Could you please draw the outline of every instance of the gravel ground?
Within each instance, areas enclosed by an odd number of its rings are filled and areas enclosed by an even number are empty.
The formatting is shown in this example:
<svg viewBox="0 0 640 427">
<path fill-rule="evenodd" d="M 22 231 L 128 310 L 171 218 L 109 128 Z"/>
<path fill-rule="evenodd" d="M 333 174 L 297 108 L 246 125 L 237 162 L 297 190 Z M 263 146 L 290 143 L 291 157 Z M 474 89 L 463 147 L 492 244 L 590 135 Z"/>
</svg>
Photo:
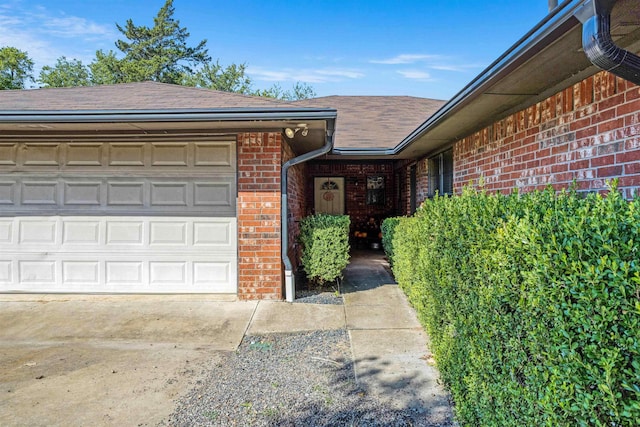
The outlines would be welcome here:
<svg viewBox="0 0 640 427">
<path fill-rule="evenodd" d="M 337 292 L 323 291 L 306 291 L 302 290 L 296 292 L 296 298 L 293 303 L 321 304 L 343 305 L 343 300 L 342 295 L 335 294 Z"/>
<path fill-rule="evenodd" d="M 410 426 L 431 426 L 426 415 L 412 410 L 397 411 L 388 407 L 356 385 L 348 335 L 345 330 L 289 334 L 277 334 L 245 337 L 238 350 L 225 356 L 199 381 L 194 389 L 179 402 L 176 410 L 168 420 L 168 425 L 175 426 Z"/>
</svg>

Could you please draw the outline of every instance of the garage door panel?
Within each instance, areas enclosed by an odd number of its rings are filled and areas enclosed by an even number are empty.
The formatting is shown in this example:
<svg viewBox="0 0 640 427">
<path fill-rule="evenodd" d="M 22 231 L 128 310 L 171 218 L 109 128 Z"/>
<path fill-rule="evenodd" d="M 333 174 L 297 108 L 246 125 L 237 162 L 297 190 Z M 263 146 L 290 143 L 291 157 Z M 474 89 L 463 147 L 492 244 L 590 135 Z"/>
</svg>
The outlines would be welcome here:
<svg viewBox="0 0 640 427">
<path fill-rule="evenodd" d="M 167 221 L 161 222 L 155 221 L 151 221 L 149 225 L 149 242 L 150 246 L 161 246 L 176 245 L 184 247 L 188 246 L 188 225 L 186 221 Z"/>
<path fill-rule="evenodd" d="M 49 180 L 35 181 L 23 181 L 21 187 L 21 205 L 58 205 L 57 194 L 58 196 L 58 182 L 54 177 Z"/>
<path fill-rule="evenodd" d="M 186 143 L 155 143 L 151 145 L 151 166 L 181 166 L 185 167 L 188 166 L 188 153 L 189 145 Z"/>
<path fill-rule="evenodd" d="M 13 220 L 4 220 L 0 219 L 0 244 L 4 245 L 8 245 L 13 243 Z"/>
<path fill-rule="evenodd" d="M 83 220 L 81 219 L 67 218 L 63 221 L 62 242 L 62 246 L 89 245 L 98 246 L 102 240 L 103 228 L 100 220 L 88 219 Z"/>
<path fill-rule="evenodd" d="M 33 259 L 27 254 L 21 254 L 19 259 L 12 261 L 0 260 L 0 290 L 7 292 L 84 292 L 107 293 L 236 293 L 235 278 L 237 274 L 237 264 L 230 256 L 225 259 L 217 257 L 215 261 L 202 256 L 194 260 L 180 261 L 172 260 L 167 257 L 157 257 L 151 260 L 142 260 L 128 261 L 125 257 L 114 255 L 113 259 L 89 260 L 79 254 L 75 260 L 50 254 L 50 259 Z"/>
<path fill-rule="evenodd" d="M 93 180 L 89 181 L 77 181 L 63 182 L 63 206 L 83 205 L 100 206 L 102 197 L 102 182 Z"/>
<path fill-rule="evenodd" d="M 21 151 L 22 157 L 22 164 L 26 166 L 56 166 L 60 165 L 60 143 L 25 143 Z"/>
<path fill-rule="evenodd" d="M 113 143 L 108 145 L 109 160 L 107 165 L 114 166 L 141 167 L 145 165 L 145 150 L 146 144 L 120 143 Z"/>
<path fill-rule="evenodd" d="M 236 293 L 237 271 L 237 222 L 235 218 L 167 217 L 69 217 L 51 216 L 47 217 L 20 217 L 0 220 L 0 291 L 51 292 L 95 292 L 118 293 L 126 292 L 145 293 L 163 292 L 206 293 Z"/>
<path fill-rule="evenodd" d="M 18 144 L 12 143 L 2 143 L 0 146 L 0 166 L 17 166 L 17 150 Z"/>
<path fill-rule="evenodd" d="M 19 217 L 8 219 L 0 219 L 0 253 L 7 252 L 61 251 L 91 253 L 100 253 L 104 251 L 142 251 L 198 253 L 204 250 L 208 253 L 235 253 L 237 249 L 237 222 L 235 218 L 167 217 L 108 216 L 49 216 L 45 217 Z"/>
<path fill-rule="evenodd" d="M 161 284 L 182 283 L 186 282 L 187 280 L 186 262 L 182 261 L 152 261 L 149 263 L 150 279 L 150 284 L 153 285 Z"/>
<path fill-rule="evenodd" d="M 226 222 L 204 222 L 196 221 L 193 225 L 193 245 L 196 247 L 233 247 L 236 240 L 236 235 L 234 227 L 233 228 L 234 223 Z"/>
<path fill-rule="evenodd" d="M 17 184 L 16 181 L 2 181 L 0 184 L 0 205 L 13 205 L 15 202 L 16 188 Z"/>
<path fill-rule="evenodd" d="M 17 214 L 30 214 L 63 212 L 74 213 L 84 212 L 99 213 L 142 213 L 160 209 L 165 213 L 214 217 L 219 216 L 223 217 L 234 216 L 236 211 L 235 200 L 236 189 L 235 176 L 214 176 L 207 179 L 175 178 L 154 178 L 136 177 L 127 178 L 115 177 L 94 177 L 82 178 L 67 176 L 15 177 L 5 174 L 0 174 L 0 215 Z"/>
<path fill-rule="evenodd" d="M 104 161 L 103 158 L 103 149 L 104 145 L 101 143 L 68 143 L 66 146 L 66 155 L 64 161 L 60 162 L 66 166 L 74 167 L 85 166 L 102 166 Z"/>
<path fill-rule="evenodd" d="M 151 206 L 188 206 L 188 185 L 184 182 L 151 182 L 151 198 L 150 202 Z"/>
<path fill-rule="evenodd" d="M 14 280 L 13 279 L 14 269 L 12 261 L 0 260 L 0 286 L 13 284 Z"/>
<path fill-rule="evenodd" d="M 227 142 L 204 142 L 195 144 L 195 151 L 194 166 L 205 167 L 226 167 L 235 169 L 235 144 Z"/>
<path fill-rule="evenodd" d="M 62 280 L 63 286 L 71 286 L 75 285 L 86 286 L 96 286 L 100 284 L 100 261 L 63 261 L 61 262 L 62 272 Z"/>
<path fill-rule="evenodd" d="M 232 182 L 225 182 L 221 181 L 217 182 L 194 182 L 195 196 L 194 206 L 215 206 L 221 208 L 225 208 L 232 209 L 234 200 L 233 201 L 233 196 L 235 193 Z"/>
<path fill-rule="evenodd" d="M 18 266 L 19 282 L 23 284 L 27 284 L 54 285 L 58 283 L 57 276 L 56 260 L 48 260 L 18 260 Z"/>
<path fill-rule="evenodd" d="M 144 270 L 144 262 L 140 261 L 105 261 L 106 269 L 106 282 L 107 288 L 120 289 L 120 285 L 129 285 L 132 289 L 144 287 L 145 279 L 143 272 Z"/>
<path fill-rule="evenodd" d="M 117 220 L 109 219 L 106 225 L 106 246 L 121 246 L 125 245 L 142 246 L 144 243 L 144 234 L 145 229 L 143 220 Z"/>
<path fill-rule="evenodd" d="M 57 245 L 57 237 L 58 221 L 44 218 L 42 219 L 27 219 L 19 222 L 19 236 L 17 244 L 20 245 L 28 244 L 49 245 Z"/>
<path fill-rule="evenodd" d="M 109 182 L 107 185 L 107 206 L 144 206 L 145 202 L 145 182 Z"/>
<path fill-rule="evenodd" d="M 235 143 L 233 139 L 222 138 L 217 140 L 185 142 L 166 142 L 158 141 L 142 142 L 134 141 L 112 142 L 28 142 L 22 144 L 8 143 L 0 143 L 0 165 L 48 170 L 55 169 L 62 171 L 67 170 L 89 170 L 113 168 L 119 170 L 130 168 L 134 170 L 147 169 L 182 170 L 195 167 L 195 171 L 204 171 L 219 173 L 230 173 L 236 170 L 236 162 Z"/>
</svg>

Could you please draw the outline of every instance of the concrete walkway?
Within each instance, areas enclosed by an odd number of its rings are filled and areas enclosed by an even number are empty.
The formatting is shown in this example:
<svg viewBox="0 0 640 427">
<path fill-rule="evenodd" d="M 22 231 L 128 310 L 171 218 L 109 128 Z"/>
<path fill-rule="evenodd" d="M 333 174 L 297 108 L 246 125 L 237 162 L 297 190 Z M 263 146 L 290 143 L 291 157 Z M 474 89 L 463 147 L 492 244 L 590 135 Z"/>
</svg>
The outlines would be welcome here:
<svg viewBox="0 0 640 427">
<path fill-rule="evenodd" d="M 376 395 L 394 409 L 410 409 L 427 414 L 430 419 L 446 421 L 452 418 L 448 395 L 439 382 L 439 376 L 428 349 L 428 341 L 414 311 L 388 271 L 388 264 L 382 251 L 354 251 L 346 270 L 342 290 L 345 306 L 308 304 L 293 304 L 282 302 L 259 302 L 249 326 L 247 334 L 306 331 L 322 329 L 347 329 L 350 337 L 357 380 L 367 393 Z"/>
</svg>

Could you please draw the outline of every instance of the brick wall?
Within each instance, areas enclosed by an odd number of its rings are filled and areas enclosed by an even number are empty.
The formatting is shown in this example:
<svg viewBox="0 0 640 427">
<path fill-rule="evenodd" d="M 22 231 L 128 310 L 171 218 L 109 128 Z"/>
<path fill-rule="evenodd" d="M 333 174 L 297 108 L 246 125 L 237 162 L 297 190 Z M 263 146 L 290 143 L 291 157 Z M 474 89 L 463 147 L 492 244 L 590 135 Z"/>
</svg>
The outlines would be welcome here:
<svg viewBox="0 0 640 427">
<path fill-rule="evenodd" d="M 392 161 L 378 161 L 374 162 L 360 161 L 313 161 L 308 163 L 307 172 L 309 176 L 306 182 L 306 202 L 309 209 L 314 207 L 314 194 L 313 181 L 314 177 L 345 177 L 345 213 L 351 217 L 352 225 L 358 222 L 365 222 L 370 217 L 383 218 L 395 214 L 395 196 L 394 166 Z M 366 205 L 366 190 L 367 176 L 381 175 L 385 177 L 385 205 Z"/>
<path fill-rule="evenodd" d="M 428 196 L 428 186 L 429 182 L 428 169 L 428 158 L 423 158 L 418 161 L 400 161 L 397 165 L 397 171 L 402 181 L 402 188 L 403 193 L 399 199 L 400 205 L 397 210 L 397 215 L 411 215 L 411 201 L 410 197 L 411 189 L 411 169 L 415 166 L 416 174 L 416 209 Z"/>
<path fill-rule="evenodd" d="M 238 135 L 238 199 L 237 203 L 238 213 L 238 287 L 238 298 L 243 299 L 282 299 L 282 275 L 280 238 L 281 226 L 281 210 L 280 169 L 282 154 L 282 139 L 279 133 L 244 133 Z"/>
<path fill-rule="evenodd" d="M 606 180 L 619 177 L 619 188 L 630 198 L 640 187 L 640 88 L 607 72 L 600 72 L 520 112 L 505 118 L 457 142 L 454 147 L 454 188 L 457 193 L 471 181 L 476 186 L 482 177 L 488 190 L 508 192 L 515 188 L 525 191 L 545 188 L 548 184 L 558 189 L 567 187 L 575 180 L 579 189 L 586 191 L 602 191 L 606 189 Z"/>
</svg>

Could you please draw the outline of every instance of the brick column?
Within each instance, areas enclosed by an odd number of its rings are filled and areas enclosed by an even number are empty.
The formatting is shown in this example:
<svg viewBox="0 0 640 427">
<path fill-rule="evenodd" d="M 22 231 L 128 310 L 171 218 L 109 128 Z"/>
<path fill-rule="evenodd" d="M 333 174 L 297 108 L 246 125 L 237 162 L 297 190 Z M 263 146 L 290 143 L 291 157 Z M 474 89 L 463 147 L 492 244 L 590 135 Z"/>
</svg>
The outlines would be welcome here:
<svg viewBox="0 0 640 427">
<path fill-rule="evenodd" d="M 282 299 L 282 272 L 280 239 L 281 229 L 281 198 L 280 175 L 282 144 L 281 135 L 277 133 L 246 133 L 238 135 L 238 200 L 237 204 L 238 226 L 238 249 L 239 253 L 238 266 L 238 298 L 243 299 Z"/>
</svg>

